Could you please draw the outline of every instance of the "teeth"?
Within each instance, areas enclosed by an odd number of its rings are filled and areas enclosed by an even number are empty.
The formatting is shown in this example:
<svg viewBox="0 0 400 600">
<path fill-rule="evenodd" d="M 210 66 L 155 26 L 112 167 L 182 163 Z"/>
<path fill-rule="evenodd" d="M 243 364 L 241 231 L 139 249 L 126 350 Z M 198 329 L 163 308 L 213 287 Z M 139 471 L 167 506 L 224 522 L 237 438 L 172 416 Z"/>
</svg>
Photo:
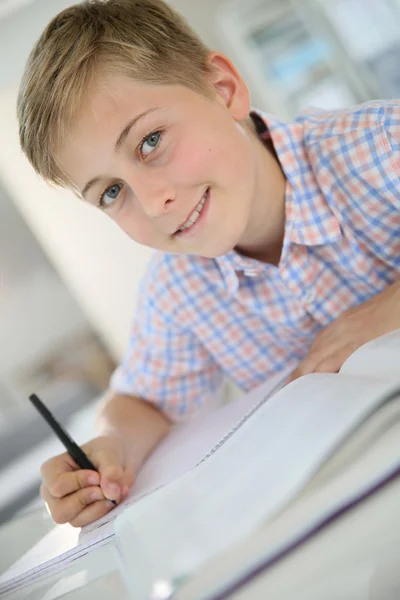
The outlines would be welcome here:
<svg viewBox="0 0 400 600">
<path fill-rule="evenodd" d="M 178 231 L 182 231 L 185 229 L 187 229 L 193 225 L 197 220 L 200 215 L 203 206 L 205 201 L 208 190 L 207 190 L 203 196 L 201 200 L 192 213 L 188 219 L 178 230 Z"/>
</svg>

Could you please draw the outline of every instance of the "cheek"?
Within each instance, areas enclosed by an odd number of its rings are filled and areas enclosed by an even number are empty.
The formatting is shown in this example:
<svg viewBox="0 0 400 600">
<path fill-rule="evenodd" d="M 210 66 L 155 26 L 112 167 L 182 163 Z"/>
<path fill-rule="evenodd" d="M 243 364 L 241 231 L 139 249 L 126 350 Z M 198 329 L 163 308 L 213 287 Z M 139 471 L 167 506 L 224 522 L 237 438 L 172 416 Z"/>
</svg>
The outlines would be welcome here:
<svg viewBox="0 0 400 600">
<path fill-rule="evenodd" d="M 190 131 L 182 132 L 178 137 L 180 141 L 173 150 L 168 162 L 169 166 L 168 170 L 171 181 L 184 186 L 190 187 L 194 185 L 200 185 L 217 178 L 224 170 L 225 156 L 230 145 L 230 141 L 224 135 L 222 131 L 210 131 L 209 127 L 200 127 Z"/>
<path fill-rule="evenodd" d="M 184 180 L 189 183 L 205 183 L 210 181 L 220 185 L 236 184 L 241 182 L 250 175 L 251 165 L 251 150 L 247 139 L 238 131 L 222 127 L 210 132 L 197 132 L 190 139 L 197 139 L 195 144 L 182 143 L 176 154 L 174 165 L 180 171 L 175 175 L 180 177 L 180 181 Z"/>
<path fill-rule="evenodd" d="M 210 168 L 213 164 L 211 144 L 207 145 L 198 140 L 196 144 L 186 143 L 181 143 L 176 149 L 174 153 L 173 160 L 169 163 L 173 170 L 170 170 L 171 181 L 190 187 L 194 184 L 202 183 L 204 178 L 210 178 Z"/>
<path fill-rule="evenodd" d="M 155 237 L 154 227 L 152 227 L 149 219 L 138 210 L 135 210 L 130 206 L 125 209 L 121 210 L 118 215 L 112 216 L 112 220 L 117 224 L 117 226 L 133 240 L 142 245 L 152 245 Z"/>
</svg>

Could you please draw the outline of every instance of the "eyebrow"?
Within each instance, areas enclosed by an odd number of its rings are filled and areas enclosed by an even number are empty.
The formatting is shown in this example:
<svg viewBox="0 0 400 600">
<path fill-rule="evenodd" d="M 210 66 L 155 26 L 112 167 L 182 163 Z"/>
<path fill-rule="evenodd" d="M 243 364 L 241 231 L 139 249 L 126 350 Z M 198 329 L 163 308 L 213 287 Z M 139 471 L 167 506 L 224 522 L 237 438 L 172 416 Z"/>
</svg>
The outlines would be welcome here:
<svg viewBox="0 0 400 600">
<path fill-rule="evenodd" d="M 147 110 L 131 119 L 121 133 L 118 138 L 115 145 L 115 152 L 118 152 L 124 143 L 130 131 L 138 122 L 149 114 L 159 109 L 156 107 Z M 91 179 L 84 187 L 81 193 L 84 198 L 91 187 L 100 181 L 103 178 L 98 176 Z"/>
</svg>

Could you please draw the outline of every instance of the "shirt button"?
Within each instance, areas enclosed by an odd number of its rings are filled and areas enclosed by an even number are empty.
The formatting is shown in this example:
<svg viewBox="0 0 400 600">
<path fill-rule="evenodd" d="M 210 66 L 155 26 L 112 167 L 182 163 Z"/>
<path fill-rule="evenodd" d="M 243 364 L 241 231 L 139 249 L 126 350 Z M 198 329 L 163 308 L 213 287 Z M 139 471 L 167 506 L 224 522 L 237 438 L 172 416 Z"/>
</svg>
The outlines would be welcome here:
<svg viewBox="0 0 400 600">
<path fill-rule="evenodd" d="M 245 275 L 249 277 L 253 277 L 257 276 L 257 272 L 254 270 L 246 270 L 244 271 L 244 275 Z"/>
<path fill-rule="evenodd" d="M 314 302 L 316 299 L 316 294 L 314 290 L 310 290 L 307 294 L 306 296 L 306 300 L 309 302 Z"/>
</svg>

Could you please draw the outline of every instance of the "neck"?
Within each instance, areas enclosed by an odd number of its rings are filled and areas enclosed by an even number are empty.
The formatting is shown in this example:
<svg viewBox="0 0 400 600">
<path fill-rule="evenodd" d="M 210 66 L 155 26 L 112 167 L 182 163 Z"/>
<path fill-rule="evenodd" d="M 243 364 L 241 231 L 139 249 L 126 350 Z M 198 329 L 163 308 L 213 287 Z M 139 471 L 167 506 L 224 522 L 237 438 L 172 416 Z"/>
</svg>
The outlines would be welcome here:
<svg viewBox="0 0 400 600">
<path fill-rule="evenodd" d="M 240 242 L 235 249 L 241 254 L 264 262 L 278 265 L 280 258 L 283 244 L 285 221 L 285 196 L 286 180 L 271 141 L 264 141 L 260 139 L 255 130 L 254 124 L 251 122 L 249 126 L 254 146 L 257 169 L 258 183 L 254 199 L 251 207 L 248 224 Z"/>
</svg>

